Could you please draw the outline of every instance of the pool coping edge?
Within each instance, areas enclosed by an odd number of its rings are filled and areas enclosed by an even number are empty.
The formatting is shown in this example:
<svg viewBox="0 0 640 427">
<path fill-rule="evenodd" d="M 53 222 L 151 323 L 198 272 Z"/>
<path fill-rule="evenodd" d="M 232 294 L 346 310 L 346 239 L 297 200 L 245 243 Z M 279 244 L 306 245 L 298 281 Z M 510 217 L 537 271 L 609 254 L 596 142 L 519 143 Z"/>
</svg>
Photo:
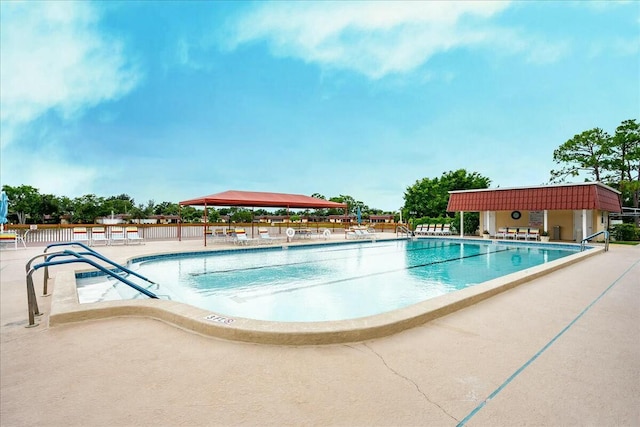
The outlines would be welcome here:
<svg viewBox="0 0 640 427">
<path fill-rule="evenodd" d="M 71 271 L 60 271 L 54 278 L 49 325 L 53 327 L 80 322 L 118 317 L 137 317 L 152 318 L 195 333 L 228 340 L 264 344 L 287 345 L 320 345 L 359 342 L 389 336 L 421 325 L 472 305 L 567 266 L 604 252 L 604 247 L 594 247 L 589 250 L 498 278 L 458 291 L 436 297 L 398 310 L 367 317 L 337 321 L 311 322 L 282 322 L 264 321 L 242 318 L 234 318 L 175 301 L 147 299 L 139 300 L 113 301 L 80 304 L 77 296 L 75 273 Z"/>
</svg>

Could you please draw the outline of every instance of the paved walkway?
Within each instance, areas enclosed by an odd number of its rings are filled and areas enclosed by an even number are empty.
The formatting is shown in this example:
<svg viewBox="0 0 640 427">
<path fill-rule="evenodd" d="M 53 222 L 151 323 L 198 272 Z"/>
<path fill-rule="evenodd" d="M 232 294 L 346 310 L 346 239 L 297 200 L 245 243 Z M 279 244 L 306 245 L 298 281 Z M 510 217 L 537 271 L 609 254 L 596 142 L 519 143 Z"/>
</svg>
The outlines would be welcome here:
<svg viewBox="0 0 640 427">
<path fill-rule="evenodd" d="M 224 425 L 454 426 L 460 424 L 472 426 L 556 425 L 640 426 L 640 247 L 612 246 L 609 252 L 595 256 L 450 315 L 393 336 L 361 343 L 294 347 L 239 343 L 204 337 L 155 320 L 143 318 L 117 318 L 47 328 L 45 319 L 37 328 L 28 328 L 24 268 L 27 259 L 42 252 L 42 247 L 1 252 L 0 271 L 0 426 L 197 426 Z M 100 252 L 121 262 L 134 253 L 200 249 L 201 242 L 155 242 L 139 247 L 106 248 Z M 48 312 L 47 297 L 38 296 L 41 311 Z"/>
</svg>

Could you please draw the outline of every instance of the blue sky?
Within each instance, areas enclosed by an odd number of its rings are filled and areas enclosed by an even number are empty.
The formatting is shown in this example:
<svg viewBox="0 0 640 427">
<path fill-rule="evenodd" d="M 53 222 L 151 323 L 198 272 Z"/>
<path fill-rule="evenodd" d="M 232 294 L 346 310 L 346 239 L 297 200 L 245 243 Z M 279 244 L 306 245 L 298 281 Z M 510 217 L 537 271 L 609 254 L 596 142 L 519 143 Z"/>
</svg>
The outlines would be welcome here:
<svg viewBox="0 0 640 427">
<path fill-rule="evenodd" d="M 349 195 L 373 208 L 394 211 L 403 205 L 403 192 L 418 180 L 462 168 L 491 178 L 493 188 L 547 183 L 554 149 L 576 134 L 598 126 L 611 133 L 625 119 L 640 118 L 640 2 L 327 2 L 109 2 L 1 1 L 0 6 L 1 185 L 32 185 L 44 193 L 74 197 L 91 193 L 105 197 L 126 193 L 140 203 L 184 200 L 232 189 L 332 196 Z"/>
</svg>

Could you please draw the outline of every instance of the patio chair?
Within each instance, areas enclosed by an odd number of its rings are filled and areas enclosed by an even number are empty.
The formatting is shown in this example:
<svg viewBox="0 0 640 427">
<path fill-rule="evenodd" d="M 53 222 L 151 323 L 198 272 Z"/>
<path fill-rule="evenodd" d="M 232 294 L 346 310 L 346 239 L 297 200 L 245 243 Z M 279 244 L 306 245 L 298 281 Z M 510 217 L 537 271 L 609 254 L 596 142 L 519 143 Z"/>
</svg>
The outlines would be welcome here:
<svg viewBox="0 0 640 427">
<path fill-rule="evenodd" d="M 107 246 L 109 244 L 109 240 L 106 235 L 106 232 L 104 227 L 93 227 L 91 230 L 91 245 L 93 245 L 97 243 L 103 243 Z"/>
<path fill-rule="evenodd" d="M 527 239 L 528 229 L 529 228 L 518 228 L 518 230 L 516 234 L 516 240 L 522 239 L 525 240 Z"/>
<path fill-rule="evenodd" d="M 110 232 L 110 244 L 119 243 L 126 244 L 126 239 L 123 227 L 117 226 L 115 227 L 111 227 Z"/>
<path fill-rule="evenodd" d="M 214 242 L 225 242 L 227 238 L 226 234 L 222 228 L 217 228 L 212 231 L 211 236 Z"/>
<path fill-rule="evenodd" d="M 16 232 L 3 232 L 1 233 L 0 234 L 0 245 L 5 245 L 9 246 L 13 245 L 14 249 L 17 250 L 17 245 L 18 237 Z"/>
<path fill-rule="evenodd" d="M 447 235 L 451 235 L 450 226 L 451 228 L 450 224 L 443 224 L 441 230 L 437 232 L 438 235 L 442 235 L 443 236 Z"/>
<path fill-rule="evenodd" d="M 512 239 L 516 240 L 518 231 L 518 229 L 514 227 L 508 227 L 505 235 L 505 239 Z"/>
<path fill-rule="evenodd" d="M 240 245 L 247 245 L 251 243 L 255 239 L 248 238 L 244 229 L 236 229 L 235 232 L 235 239 L 234 243 Z"/>
<path fill-rule="evenodd" d="M 89 239 L 87 229 L 86 227 L 74 227 L 73 230 L 73 239 L 71 239 L 75 242 L 85 242 L 89 243 Z"/>
<path fill-rule="evenodd" d="M 142 244 L 144 241 L 144 239 L 138 235 L 138 228 L 135 226 L 129 226 L 127 227 L 126 228 L 126 244 L 136 244 L 134 243 Z"/>
<path fill-rule="evenodd" d="M 353 230 L 355 233 L 357 238 L 360 239 L 374 239 L 375 235 L 369 232 L 368 227 L 359 226 L 358 227 L 354 227 Z"/>
<path fill-rule="evenodd" d="M 526 240 L 527 240 L 531 239 L 536 241 L 539 240 L 540 231 L 536 228 L 530 228 L 528 231 L 526 238 Z"/>
<path fill-rule="evenodd" d="M 415 233 L 417 235 L 428 235 L 435 226 L 436 225 L 427 224 L 423 224 L 425 225 L 420 225 L 416 228 Z"/>
<path fill-rule="evenodd" d="M 439 234 L 442 230 L 442 225 L 440 224 L 434 224 L 429 226 L 429 230 L 427 233 L 428 235 L 432 235 L 434 236 Z"/>
<path fill-rule="evenodd" d="M 264 228 L 259 228 L 259 243 L 268 244 L 276 243 L 276 242 L 280 241 L 284 240 L 278 237 L 274 237 L 270 236 L 268 229 Z"/>
<path fill-rule="evenodd" d="M 496 233 L 495 234 L 495 238 L 497 239 L 501 238 L 504 239 L 506 238 L 507 228 L 505 227 L 500 227 Z"/>
<path fill-rule="evenodd" d="M 348 239 L 358 239 L 360 238 L 360 234 L 356 232 L 356 230 L 352 228 L 349 228 L 345 230 L 345 238 Z"/>
</svg>

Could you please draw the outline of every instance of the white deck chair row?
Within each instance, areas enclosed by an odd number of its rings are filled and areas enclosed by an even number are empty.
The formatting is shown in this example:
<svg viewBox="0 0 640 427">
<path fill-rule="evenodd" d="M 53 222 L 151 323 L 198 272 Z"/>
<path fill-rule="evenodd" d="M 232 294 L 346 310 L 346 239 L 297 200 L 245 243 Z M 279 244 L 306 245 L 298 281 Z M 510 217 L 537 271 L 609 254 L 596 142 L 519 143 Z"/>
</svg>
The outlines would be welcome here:
<svg viewBox="0 0 640 427">
<path fill-rule="evenodd" d="M 520 227 L 500 227 L 495 234 L 495 239 L 510 239 L 517 240 L 521 239 L 526 240 L 539 240 L 540 232 L 538 228 Z"/>
<path fill-rule="evenodd" d="M 127 226 L 126 228 L 120 227 L 110 227 L 108 236 L 105 227 L 91 227 L 90 231 L 85 227 L 74 227 L 72 241 L 77 242 L 86 243 L 91 246 L 97 244 L 111 245 L 119 243 L 126 244 L 141 244 L 145 241 L 139 234 L 137 226 Z"/>
<path fill-rule="evenodd" d="M 427 225 L 418 225 L 414 231 L 416 235 L 434 235 L 432 236 L 440 235 L 442 236 L 447 235 L 451 235 L 450 224 L 429 224 Z"/>
</svg>

